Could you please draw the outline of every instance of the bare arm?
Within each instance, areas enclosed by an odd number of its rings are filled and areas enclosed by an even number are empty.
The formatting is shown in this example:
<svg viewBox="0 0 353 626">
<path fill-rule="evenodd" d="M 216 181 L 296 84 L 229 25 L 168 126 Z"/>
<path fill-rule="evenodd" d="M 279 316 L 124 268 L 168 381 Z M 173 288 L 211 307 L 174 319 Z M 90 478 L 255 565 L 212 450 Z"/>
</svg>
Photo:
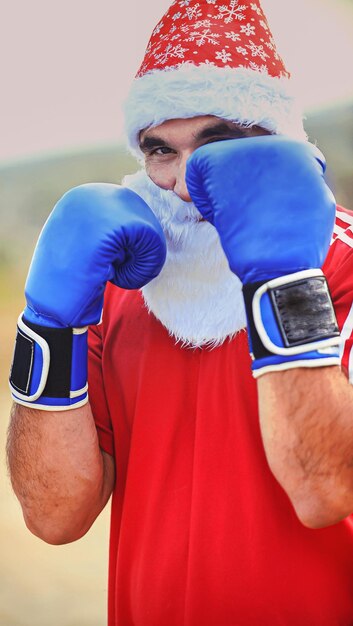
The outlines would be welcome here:
<svg viewBox="0 0 353 626">
<path fill-rule="evenodd" d="M 113 458 L 100 450 L 96 429 L 89 404 L 73 410 L 55 412 L 36 410 L 15 404 L 12 411 L 8 437 L 8 462 L 13 488 L 21 504 L 26 524 L 32 533 L 49 543 L 55 544 L 66 543 L 76 540 L 85 534 L 106 504 L 113 489 L 115 474 Z"/>
<path fill-rule="evenodd" d="M 258 379 L 260 422 L 265 451 L 272 471 L 290 498 L 302 523 L 313 528 L 333 524 L 341 520 L 353 511 L 353 389 L 338 367 L 305 368 L 265 374 Z"/>
</svg>

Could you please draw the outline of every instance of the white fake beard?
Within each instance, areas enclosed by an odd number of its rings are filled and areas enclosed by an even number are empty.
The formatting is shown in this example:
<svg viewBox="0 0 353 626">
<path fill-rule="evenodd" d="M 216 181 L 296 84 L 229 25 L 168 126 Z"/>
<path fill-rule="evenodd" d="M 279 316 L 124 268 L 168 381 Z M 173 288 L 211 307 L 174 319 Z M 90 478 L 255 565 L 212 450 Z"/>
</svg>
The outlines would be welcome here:
<svg viewBox="0 0 353 626">
<path fill-rule="evenodd" d="M 247 325 L 240 280 L 230 270 L 216 230 L 212 225 L 205 221 L 199 222 L 202 217 L 192 202 L 183 202 L 174 192 L 161 189 L 142 170 L 133 175 L 126 176 L 123 181 L 123 185 L 138 193 L 150 207 L 160 222 L 166 237 L 167 245 L 167 256 L 165 264 L 159 275 L 142 289 L 143 298 L 148 309 L 167 329 L 174 338 L 185 346 L 196 347 L 207 346 L 214 347 L 223 343 L 226 338 L 231 338 Z"/>
</svg>

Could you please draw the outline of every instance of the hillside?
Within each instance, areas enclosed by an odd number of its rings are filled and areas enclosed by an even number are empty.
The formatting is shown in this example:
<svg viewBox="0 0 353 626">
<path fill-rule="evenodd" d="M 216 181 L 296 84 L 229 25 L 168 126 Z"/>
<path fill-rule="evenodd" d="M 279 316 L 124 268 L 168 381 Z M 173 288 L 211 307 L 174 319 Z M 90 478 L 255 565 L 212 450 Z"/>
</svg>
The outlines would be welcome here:
<svg viewBox="0 0 353 626">
<path fill-rule="evenodd" d="M 327 162 L 327 177 L 335 193 L 338 202 L 353 210 L 353 102 L 349 105 L 343 106 L 322 112 L 310 117 L 306 121 L 305 126 L 309 136 L 310 141 L 317 144 L 326 156 Z"/>
</svg>

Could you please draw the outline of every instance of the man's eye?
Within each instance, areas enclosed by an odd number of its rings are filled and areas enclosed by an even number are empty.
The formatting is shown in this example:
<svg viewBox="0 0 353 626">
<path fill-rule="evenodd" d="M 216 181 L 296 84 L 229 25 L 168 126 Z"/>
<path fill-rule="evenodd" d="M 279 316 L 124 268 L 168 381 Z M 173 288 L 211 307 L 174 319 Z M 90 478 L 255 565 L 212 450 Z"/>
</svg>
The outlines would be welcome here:
<svg viewBox="0 0 353 626">
<path fill-rule="evenodd" d="M 153 149 L 150 153 L 152 155 L 163 155 L 172 153 L 173 151 L 171 148 L 164 146 L 161 147 Z"/>
</svg>

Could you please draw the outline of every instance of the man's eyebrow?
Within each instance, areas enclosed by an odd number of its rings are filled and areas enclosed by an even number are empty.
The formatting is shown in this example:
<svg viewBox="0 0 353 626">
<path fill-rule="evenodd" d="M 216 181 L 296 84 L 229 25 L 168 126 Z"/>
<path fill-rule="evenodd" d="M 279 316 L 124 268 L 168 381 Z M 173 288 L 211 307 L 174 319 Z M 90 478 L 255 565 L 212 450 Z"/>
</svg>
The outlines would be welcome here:
<svg viewBox="0 0 353 626">
<path fill-rule="evenodd" d="M 223 122 L 218 122 L 203 129 L 194 135 L 196 141 L 200 142 L 201 141 L 213 137 L 237 137 L 241 138 L 247 136 L 247 129 L 234 125 L 233 127 Z M 168 143 L 163 139 L 155 135 L 147 136 L 140 141 L 139 146 L 142 152 L 146 152 L 157 147 L 167 147 Z"/>
<path fill-rule="evenodd" d="M 141 140 L 139 146 L 141 150 L 142 151 L 147 151 L 157 147 L 166 147 L 167 145 L 166 141 L 162 139 L 157 136 L 147 136 Z"/>
<path fill-rule="evenodd" d="M 237 126 L 232 127 L 223 122 L 220 122 L 202 129 L 195 137 L 197 141 L 199 141 L 213 137 L 217 136 L 246 137 L 247 135 L 247 128 L 242 129 Z"/>
</svg>

